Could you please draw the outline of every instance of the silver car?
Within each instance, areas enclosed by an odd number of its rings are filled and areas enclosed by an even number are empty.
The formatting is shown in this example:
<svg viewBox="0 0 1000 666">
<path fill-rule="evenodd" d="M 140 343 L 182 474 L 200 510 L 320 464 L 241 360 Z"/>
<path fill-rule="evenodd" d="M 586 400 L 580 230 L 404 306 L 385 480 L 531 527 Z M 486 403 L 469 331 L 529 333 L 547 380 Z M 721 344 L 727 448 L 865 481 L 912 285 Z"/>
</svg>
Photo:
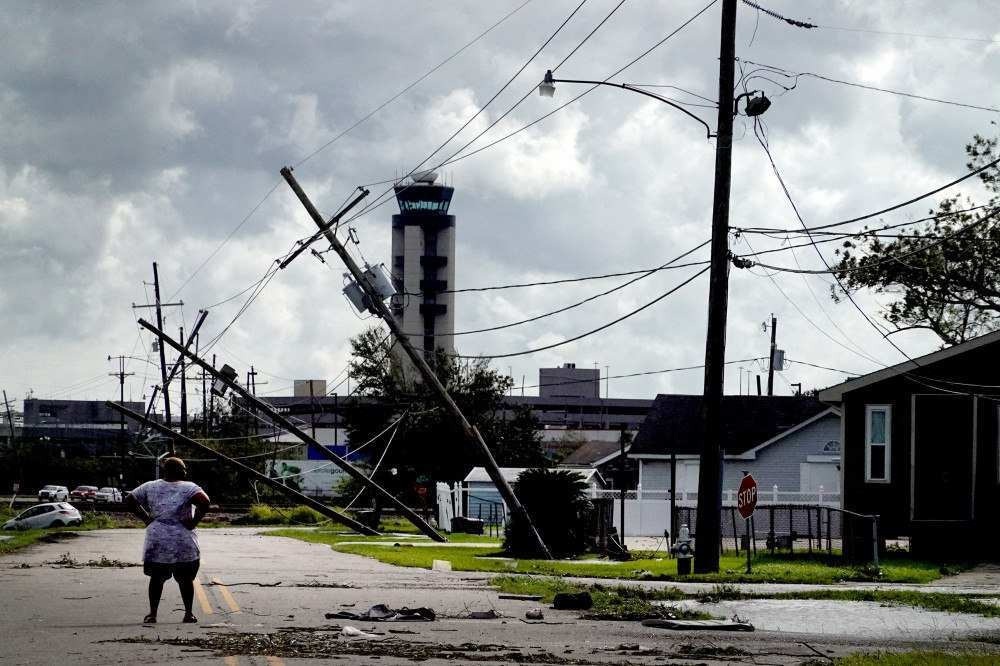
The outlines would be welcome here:
<svg viewBox="0 0 1000 666">
<path fill-rule="evenodd" d="M 38 504 L 27 509 L 12 519 L 8 521 L 2 526 L 2 530 L 20 530 L 59 527 L 70 525 L 82 525 L 82 516 L 76 508 L 65 502 L 52 503 Z"/>
<path fill-rule="evenodd" d="M 101 503 L 122 503 L 122 495 L 121 490 L 111 487 L 102 487 L 96 492 L 95 497 L 96 502 Z"/>
<path fill-rule="evenodd" d="M 54 502 L 65 501 L 69 499 L 69 491 L 66 486 L 52 485 L 45 485 L 38 493 L 38 502 Z"/>
</svg>

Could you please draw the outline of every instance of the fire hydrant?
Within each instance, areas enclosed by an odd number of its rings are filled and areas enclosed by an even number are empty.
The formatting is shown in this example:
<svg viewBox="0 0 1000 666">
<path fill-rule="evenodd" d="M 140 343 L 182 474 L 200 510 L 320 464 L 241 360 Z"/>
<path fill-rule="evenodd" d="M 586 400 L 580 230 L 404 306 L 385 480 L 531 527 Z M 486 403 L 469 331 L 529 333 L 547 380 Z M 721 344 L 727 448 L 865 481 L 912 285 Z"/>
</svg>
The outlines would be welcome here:
<svg viewBox="0 0 1000 666">
<path fill-rule="evenodd" d="M 694 555 L 693 541 L 690 535 L 688 525 L 683 524 L 678 532 L 677 538 L 671 548 L 671 552 L 677 557 L 678 571 L 678 575 L 687 575 L 691 573 L 691 561 Z"/>
</svg>

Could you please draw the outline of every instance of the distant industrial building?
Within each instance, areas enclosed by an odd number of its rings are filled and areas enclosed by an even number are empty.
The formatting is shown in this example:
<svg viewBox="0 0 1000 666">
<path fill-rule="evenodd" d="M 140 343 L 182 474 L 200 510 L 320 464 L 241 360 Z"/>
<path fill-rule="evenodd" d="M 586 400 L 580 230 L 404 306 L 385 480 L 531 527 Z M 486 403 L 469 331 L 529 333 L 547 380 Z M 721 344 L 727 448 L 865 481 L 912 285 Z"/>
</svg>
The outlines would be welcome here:
<svg viewBox="0 0 1000 666">
<path fill-rule="evenodd" d="M 539 368 L 539 398 L 600 398 L 600 372 L 598 368 L 591 369 L 577 368 L 575 363 L 565 363 L 559 368 Z"/>
<path fill-rule="evenodd" d="M 414 174 L 410 179 L 396 183 L 395 192 L 400 212 L 392 216 L 392 278 L 396 293 L 391 302 L 392 314 L 412 343 L 428 360 L 432 360 L 435 350 L 440 349 L 447 353 L 454 353 L 454 295 L 448 291 L 454 289 L 455 271 L 455 216 L 448 214 L 454 188 L 436 183 L 438 175 L 433 171 Z M 402 365 L 406 376 L 412 378 L 414 371 L 407 359 Z"/>
</svg>

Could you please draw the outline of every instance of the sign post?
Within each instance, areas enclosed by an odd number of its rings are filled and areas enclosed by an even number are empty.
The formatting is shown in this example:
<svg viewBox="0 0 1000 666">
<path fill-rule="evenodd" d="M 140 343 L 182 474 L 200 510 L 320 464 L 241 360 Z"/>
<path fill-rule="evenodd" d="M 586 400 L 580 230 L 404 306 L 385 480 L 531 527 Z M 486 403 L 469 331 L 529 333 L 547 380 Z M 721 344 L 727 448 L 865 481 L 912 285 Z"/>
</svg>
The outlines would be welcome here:
<svg viewBox="0 0 1000 666">
<path fill-rule="evenodd" d="M 747 558 L 747 574 L 752 573 L 751 554 L 751 539 L 750 526 L 751 518 L 755 510 L 757 502 L 757 484 L 752 475 L 748 473 L 744 473 L 737 494 L 737 509 L 741 516 L 745 520 L 746 526 L 747 542 L 746 546 Z"/>
</svg>

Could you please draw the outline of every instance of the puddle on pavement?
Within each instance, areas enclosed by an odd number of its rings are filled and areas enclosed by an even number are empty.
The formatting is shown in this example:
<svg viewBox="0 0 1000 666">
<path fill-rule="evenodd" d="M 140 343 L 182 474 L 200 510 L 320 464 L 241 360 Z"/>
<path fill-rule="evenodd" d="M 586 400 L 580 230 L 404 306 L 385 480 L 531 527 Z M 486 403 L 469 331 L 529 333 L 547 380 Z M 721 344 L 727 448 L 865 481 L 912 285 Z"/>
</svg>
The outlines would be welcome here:
<svg viewBox="0 0 1000 666">
<path fill-rule="evenodd" d="M 691 601 L 680 604 L 723 617 L 737 616 L 748 619 L 757 630 L 838 635 L 872 638 L 926 638 L 932 635 L 948 635 L 958 632 L 1000 629 L 1000 620 L 968 614 L 931 611 L 903 606 L 888 606 L 873 602 L 851 602 L 820 600 L 746 600 L 703 604 Z"/>
</svg>

